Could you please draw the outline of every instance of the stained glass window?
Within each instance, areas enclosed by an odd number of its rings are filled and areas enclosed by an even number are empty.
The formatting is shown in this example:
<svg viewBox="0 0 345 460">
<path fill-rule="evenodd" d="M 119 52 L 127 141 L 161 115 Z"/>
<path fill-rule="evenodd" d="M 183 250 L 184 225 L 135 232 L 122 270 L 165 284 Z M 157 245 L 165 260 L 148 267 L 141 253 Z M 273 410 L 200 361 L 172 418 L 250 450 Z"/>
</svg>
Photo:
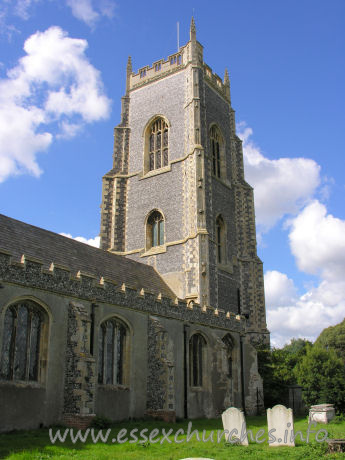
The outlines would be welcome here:
<svg viewBox="0 0 345 460">
<path fill-rule="evenodd" d="M 100 328 L 99 343 L 99 355 L 98 378 L 98 382 L 102 384 L 109 384 L 111 385 L 124 384 L 125 346 L 126 333 L 127 333 L 126 327 L 117 319 L 110 319 L 102 324 Z"/>
<path fill-rule="evenodd" d="M 8 307 L 5 316 L 0 372 L 0 378 L 8 380 L 33 381 L 38 381 L 40 345 L 42 324 L 44 316 L 41 308 L 33 302 L 29 301 L 22 302 Z"/>
</svg>

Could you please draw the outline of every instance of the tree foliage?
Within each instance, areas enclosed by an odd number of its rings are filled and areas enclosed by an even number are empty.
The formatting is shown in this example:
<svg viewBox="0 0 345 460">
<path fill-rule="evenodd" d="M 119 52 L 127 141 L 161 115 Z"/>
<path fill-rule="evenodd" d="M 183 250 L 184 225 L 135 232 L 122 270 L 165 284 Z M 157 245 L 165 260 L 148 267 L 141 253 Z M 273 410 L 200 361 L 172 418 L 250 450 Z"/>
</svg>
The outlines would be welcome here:
<svg viewBox="0 0 345 460">
<path fill-rule="evenodd" d="M 276 404 L 288 404 L 288 385 L 300 384 L 303 390 L 303 398 L 307 406 L 323 403 L 334 403 L 337 412 L 345 412 L 345 319 L 340 324 L 324 329 L 314 344 L 304 339 L 292 339 L 289 344 L 280 349 L 261 348 L 258 352 L 259 371 L 263 379 L 264 387 L 264 398 L 266 407 L 271 407 Z"/>
<path fill-rule="evenodd" d="M 345 370 L 344 363 L 335 350 L 331 348 L 327 349 L 316 344 L 308 349 L 306 354 L 302 358 L 300 362 L 295 366 L 294 373 L 297 379 L 298 384 L 302 386 L 303 390 L 303 398 L 308 406 L 323 403 L 333 403 L 338 412 L 345 412 Z"/>
<path fill-rule="evenodd" d="M 286 345 L 282 349 L 272 348 L 274 349 L 262 348 L 258 352 L 259 373 L 263 379 L 264 391 L 264 399 L 266 407 L 271 407 L 277 404 L 288 404 L 288 387 L 297 383 L 296 377 L 294 373 L 294 369 L 297 363 L 306 353 L 308 348 L 312 346 L 311 342 L 303 339 L 292 339 L 290 344 Z"/>
<path fill-rule="evenodd" d="M 334 349 L 337 353 L 343 360 L 345 363 L 345 317 L 342 322 L 334 326 L 331 326 L 323 330 L 317 339 L 315 344 L 325 349 L 329 349 L 330 348 Z"/>
</svg>

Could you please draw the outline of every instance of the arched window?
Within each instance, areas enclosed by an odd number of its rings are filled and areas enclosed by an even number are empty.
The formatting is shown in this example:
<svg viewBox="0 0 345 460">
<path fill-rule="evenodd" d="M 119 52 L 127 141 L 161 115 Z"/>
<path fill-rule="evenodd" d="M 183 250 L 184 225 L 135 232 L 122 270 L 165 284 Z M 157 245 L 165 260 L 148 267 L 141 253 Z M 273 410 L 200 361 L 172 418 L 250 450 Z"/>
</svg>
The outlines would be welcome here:
<svg viewBox="0 0 345 460">
<path fill-rule="evenodd" d="M 168 165 L 169 157 L 168 150 L 169 130 L 167 122 L 163 118 L 159 118 L 155 119 L 148 129 L 149 138 L 148 141 L 148 166 L 147 170 L 150 171 L 161 168 Z"/>
<path fill-rule="evenodd" d="M 221 215 L 219 215 L 216 220 L 216 244 L 217 258 L 217 262 L 220 264 L 225 264 L 226 262 L 226 243 L 225 228 L 225 224 L 223 219 Z"/>
<path fill-rule="evenodd" d="M 124 324 L 117 319 L 113 318 L 102 323 L 100 327 L 99 340 L 99 354 L 98 377 L 98 383 L 103 384 L 115 385 L 128 383 L 126 381 L 126 350 L 127 346 L 128 330 Z"/>
<path fill-rule="evenodd" d="M 203 386 L 203 364 L 206 342 L 201 334 L 194 334 L 190 340 L 189 348 L 190 368 L 190 378 L 191 386 L 199 387 Z"/>
<path fill-rule="evenodd" d="M 44 323 L 47 322 L 47 315 L 40 306 L 31 301 L 22 301 L 8 307 L 5 314 L 4 322 L 2 351 L 0 373 L 1 379 L 9 380 L 32 381 L 39 381 L 40 368 L 42 332 L 44 327 Z"/>
<path fill-rule="evenodd" d="M 228 366 L 228 377 L 231 378 L 233 377 L 233 355 L 234 343 L 232 338 L 230 334 L 226 334 L 223 338 L 222 340 L 225 346 L 226 357 Z"/>
<path fill-rule="evenodd" d="M 149 216 L 147 220 L 147 247 L 148 249 L 152 247 L 160 246 L 164 244 L 164 219 L 162 215 L 159 211 L 155 210 Z"/>
</svg>

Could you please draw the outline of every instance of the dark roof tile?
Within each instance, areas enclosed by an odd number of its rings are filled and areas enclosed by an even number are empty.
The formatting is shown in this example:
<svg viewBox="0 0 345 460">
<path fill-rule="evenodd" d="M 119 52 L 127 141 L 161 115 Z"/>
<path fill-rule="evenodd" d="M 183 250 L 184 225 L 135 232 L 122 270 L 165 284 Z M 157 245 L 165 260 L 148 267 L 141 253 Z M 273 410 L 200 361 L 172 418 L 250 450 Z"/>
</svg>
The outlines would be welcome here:
<svg viewBox="0 0 345 460">
<path fill-rule="evenodd" d="M 130 288 L 141 289 L 158 294 L 160 292 L 164 295 L 172 298 L 176 296 L 153 267 L 135 261 L 128 258 L 105 251 L 49 231 L 19 221 L 0 214 L 0 248 L 10 252 L 18 261 L 23 254 L 41 260 L 47 267 L 52 263 L 69 268 L 74 275 L 79 271 L 101 278 L 102 276 L 121 285 L 125 283 Z"/>
</svg>

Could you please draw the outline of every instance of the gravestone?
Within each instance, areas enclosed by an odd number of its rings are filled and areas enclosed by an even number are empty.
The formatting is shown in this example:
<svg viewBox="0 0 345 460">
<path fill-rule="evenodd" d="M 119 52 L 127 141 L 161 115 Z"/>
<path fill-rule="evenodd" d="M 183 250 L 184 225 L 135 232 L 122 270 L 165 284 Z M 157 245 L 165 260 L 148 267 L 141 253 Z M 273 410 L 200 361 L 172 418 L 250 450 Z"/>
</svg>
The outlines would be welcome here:
<svg viewBox="0 0 345 460">
<path fill-rule="evenodd" d="M 335 417 L 335 410 L 333 406 L 333 404 L 318 404 L 320 405 L 315 405 L 311 406 L 309 413 L 309 423 L 314 422 L 327 424 L 330 421 Z"/>
<path fill-rule="evenodd" d="M 270 409 L 267 410 L 268 432 L 271 433 L 271 437 L 275 436 L 275 441 L 271 442 L 268 440 L 270 446 L 295 446 L 294 440 L 291 439 L 291 433 L 294 429 L 293 422 L 293 413 L 292 409 L 288 409 L 282 405 L 277 405 Z"/>
<path fill-rule="evenodd" d="M 244 415 L 242 411 L 232 406 L 222 413 L 222 421 L 224 430 L 228 430 L 228 434 L 226 434 L 226 439 L 235 443 L 234 441 L 236 437 L 237 439 L 236 443 L 244 445 L 248 445 L 248 441 L 247 434 L 241 440 L 241 433 L 246 433 L 246 424 Z"/>
</svg>

